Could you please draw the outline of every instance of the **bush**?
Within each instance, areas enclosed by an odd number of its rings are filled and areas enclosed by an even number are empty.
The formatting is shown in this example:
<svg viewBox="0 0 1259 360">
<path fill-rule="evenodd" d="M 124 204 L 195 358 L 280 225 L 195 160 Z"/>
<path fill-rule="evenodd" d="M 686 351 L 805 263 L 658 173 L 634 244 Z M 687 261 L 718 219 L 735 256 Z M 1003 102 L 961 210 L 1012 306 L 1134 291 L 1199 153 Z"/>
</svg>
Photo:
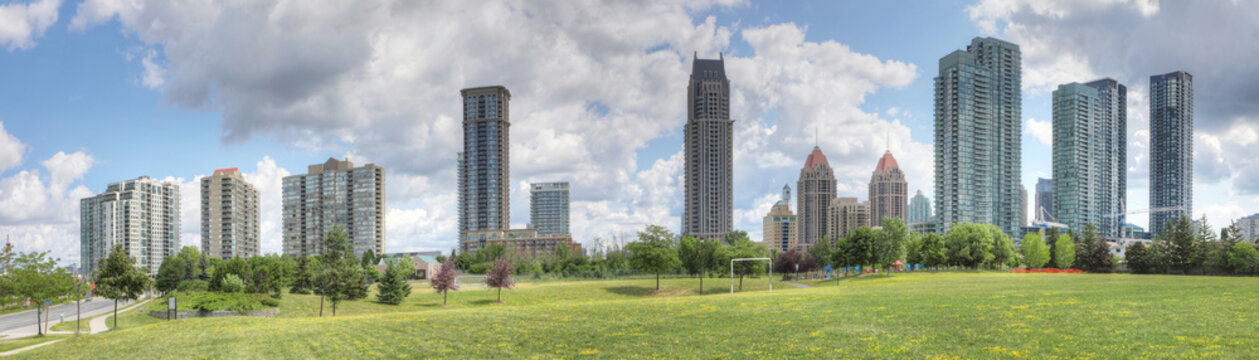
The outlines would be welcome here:
<svg viewBox="0 0 1259 360">
<path fill-rule="evenodd" d="M 187 304 L 188 308 L 194 309 L 200 311 L 229 311 L 242 312 L 254 310 L 259 310 L 277 307 L 279 302 L 263 294 L 247 294 L 238 292 L 234 293 L 208 292 L 195 292 L 180 296 L 179 301 Z"/>
<path fill-rule="evenodd" d="M 483 262 L 477 263 L 472 265 L 468 270 L 469 273 L 474 274 L 486 274 L 489 269 L 493 267 L 494 263 L 490 262 Z"/>
<path fill-rule="evenodd" d="M 177 292 L 187 292 L 206 291 L 208 288 L 208 282 L 203 280 L 187 280 L 180 282 L 177 288 Z"/>
<path fill-rule="evenodd" d="M 243 291 L 245 286 L 243 280 L 239 277 L 234 274 L 226 274 L 221 281 L 219 288 L 222 292 L 229 293 L 238 293 Z"/>
</svg>

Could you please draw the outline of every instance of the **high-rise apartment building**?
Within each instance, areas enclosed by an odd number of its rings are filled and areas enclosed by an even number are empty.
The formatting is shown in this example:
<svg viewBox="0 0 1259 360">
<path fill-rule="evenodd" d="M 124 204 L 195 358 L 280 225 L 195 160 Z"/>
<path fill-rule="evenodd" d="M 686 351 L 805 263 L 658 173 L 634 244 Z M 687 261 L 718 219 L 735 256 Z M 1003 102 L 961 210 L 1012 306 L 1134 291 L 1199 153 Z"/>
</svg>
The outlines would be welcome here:
<svg viewBox="0 0 1259 360">
<path fill-rule="evenodd" d="M 1053 205 L 1053 189 L 1054 185 L 1052 179 L 1039 178 L 1036 186 L 1035 207 L 1033 210 L 1033 218 L 1037 221 L 1050 221 L 1049 217 L 1052 216 L 1054 210 Z"/>
<path fill-rule="evenodd" d="M 550 183 L 539 183 L 531 184 L 530 211 L 530 227 L 538 230 L 539 234 L 569 234 L 569 208 L 570 195 L 568 182 L 552 182 Z"/>
<path fill-rule="evenodd" d="M 335 226 L 341 226 L 345 230 L 355 255 L 371 250 L 375 255 L 384 254 L 385 230 L 385 170 L 373 164 L 355 167 L 352 162 L 331 158 L 324 163 L 308 166 L 307 174 L 287 176 L 282 179 L 283 200 L 282 205 L 284 239 L 283 240 L 283 253 L 290 256 L 317 255 L 324 253 L 323 239 L 326 233 Z"/>
<path fill-rule="evenodd" d="M 260 224 L 259 211 L 259 191 L 246 181 L 236 168 L 215 170 L 212 176 L 201 178 L 201 251 L 208 256 L 228 260 L 237 256 L 247 258 L 259 255 Z"/>
<path fill-rule="evenodd" d="M 768 214 L 763 219 L 763 238 L 762 242 L 767 248 L 776 249 L 781 253 L 798 248 L 797 233 L 797 216 L 793 214 L 790 208 L 791 191 L 789 185 L 784 185 L 782 192 L 782 198 L 772 206 Z"/>
<path fill-rule="evenodd" d="M 1194 120 L 1193 115 L 1193 76 L 1187 72 L 1179 71 L 1150 77 L 1150 108 L 1150 207 L 1155 210 L 1150 213 L 1150 232 L 1156 236 L 1164 229 L 1166 223 L 1173 221 L 1182 216 L 1192 217 L 1193 149 Z M 1177 208 L 1179 210 L 1156 210 L 1160 208 Z"/>
<path fill-rule="evenodd" d="M 1026 187 L 1020 184 L 1021 203 L 1020 208 L 1021 215 L 1020 216 L 1020 226 L 1028 226 L 1028 221 L 1027 215 L 1028 211 L 1027 209 L 1028 203 L 1028 197 Z"/>
<path fill-rule="evenodd" d="M 105 192 L 81 200 L 81 273 L 88 278 L 100 267 L 100 261 L 107 257 L 115 245 L 120 245 L 137 267 L 143 269 L 151 276 L 155 276 L 164 259 L 177 253 L 180 247 L 180 191 L 179 184 L 155 180 L 143 175 L 136 179 L 108 184 Z"/>
<path fill-rule="evenodd" d="M 1102 79 L 1084 84 L 1074 83 L 1060 85 L 1053 93 L 1053 214 L 1055 219 L 1078 232 L 1082 232 L 1086 224 L 1093 224 L 1100 235 L 1108 237 L 1120 236 L 1120 217 L 1105 215 L 1122 213 L 1126 195 L 1126 123 L 1126 87 L 1113 79 Z"/>
<path fill-rule="evenodd" d="M 995 224 L 1012 237 L 1020 235 L 1019 219 L 1021 166 L 1021 52 L 1018 45 L 993 38 L 975 38 L 965 51 L 955 51 L 939 60 L 939 74 L 934 80 L 936 220 L 943 224 L 940 230 L 947 230 L 949 224 L 967 222 Z"/>
<path fill-rule="evenodd" d="M 827 222 L 827 229 L 825 237 L 834 240 L 842 237 L 846 237 L 858 228 L 871 226 L 871 207 L 869 202 L 858 202 L 857 198 L 853 197 L 842 197 L 840 198 L 834 198 L 829 204 L 829 210 Z"/>
<path fill-rule="evenodd" d="M 714 60 L 695 58 L 687 89 L 687 121 L 684 128 L 684 189 L 685 201 L 681 234 L 712 239 L 721 239 L 732 230 L 733 213 L 732 209 L 733 161 L 733 122 L 730 117 L 730 85 L 724 70 L 724 57 Z"/>
<path fill-rule="evenodd" d="M 510 229 L 510 138 L 509 133 L 510 123 L 509 112 L 510 92 L 504 86 L 488 86 L 461 90 L 463 101 L 463 151 L 458 154 L 458 214 L 459 240 L 464 242 L 468 231 Z"/>
<path fill-rule="evenodd" d="M 907 224 L 925 223 L 932 221 L 932 210 L 929 199 L 923 194 L 921 190 L 918 190 L 915 196 L 909 200 L 909 206 Z"/>
<path fill-rule="evenodd" d="M 831 167 L 819 147 L 815 146 L 807 158 L 804 166 L 801 170 L 797 186 L 798 242 L 804 246 L 812 245 L 826 235 L 828 216 L 831 200 L 835 198 L 836 192 L 836 181 Z"/>
<path fill-rule="evenodd" d="M 905 175 L 898 165 L 892 154 L 888 150 L 879 160 L 875 170 L 873 171 L 869 185 L 869 200 L 871 208 L 871 226 L 882 226 L 884 218 L 893 218 L 905 221 L 907 216 L 907 203 L 908 199 Z"/>
<path fill-rule="evenodd" d="M 1241 236 L 1248 242 L 1255 243 L 1257 238 L 1259 238 L 1259 213 L 1257 213 L 1237 220 L 1236 222 L 1241 230 Z"/>
</svg>

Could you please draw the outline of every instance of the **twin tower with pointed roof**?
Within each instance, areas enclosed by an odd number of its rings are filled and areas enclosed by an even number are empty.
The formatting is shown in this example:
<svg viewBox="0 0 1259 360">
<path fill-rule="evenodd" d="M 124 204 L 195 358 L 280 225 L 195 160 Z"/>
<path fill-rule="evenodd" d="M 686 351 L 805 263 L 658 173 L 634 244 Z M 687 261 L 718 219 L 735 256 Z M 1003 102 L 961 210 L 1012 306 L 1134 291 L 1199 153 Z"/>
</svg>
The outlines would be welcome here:
<svg viewBox="0 0 1259 360">
<path fill-rule="evenodd" d="M 879 160 L 872 174 L 866 201 L 859 201 L 857 197 L 837 197 L 837 185 L 833 170 L 820 148 L 815 146 L 802 167 L 796 190 L 798 215 L 792 215 L 788 205 L 790 189 L 784 186 L 784 199 L 774 206 L 764 219 L 764 245 L 784 252 L 792 249 L 804 251 L 822 239 L 834 239 L 846 236 L 852 231 L 862 226 L 881 227 L 885 219 L 905 219 L 907 215 L 907 185 L 904 174 L 889 149 Z"/>
</svg>

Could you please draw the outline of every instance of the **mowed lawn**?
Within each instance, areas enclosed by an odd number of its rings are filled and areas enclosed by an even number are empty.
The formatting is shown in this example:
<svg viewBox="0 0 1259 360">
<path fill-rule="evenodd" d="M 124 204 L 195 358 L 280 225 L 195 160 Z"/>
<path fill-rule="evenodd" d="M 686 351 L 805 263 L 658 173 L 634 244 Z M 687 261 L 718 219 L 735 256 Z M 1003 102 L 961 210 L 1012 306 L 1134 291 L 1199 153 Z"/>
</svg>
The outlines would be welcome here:
<svg viewBox="0 0 1259 360">
<path fill-rule="evenodd" d="M 136 326 L 66 341 L 18 355 L 23 358 L 565 358 L 1079 358 L 1253 358 L 1259 351 L 1259 279 L 1242 277 L 964 273 L 867 275 L 835 282 L 809 282 L 817 288 L 801 289 L 775 284 L 775 292 L 750 291 L 731 296 L 718 290 L 729 282 L 711 281 L 717 294 L 691 297 L 695 279 L 668 279 L 662 292 L 651 291 L 652 280 L 627 280 L 523 284 L 520 289 L 504 291 L 504 305 L 491 304 L 493 294 L 483 289 L 452 293 L 452 307 L 437 306 L 431 290 L 417 287 L 409 302 L 396 308 L 367 302 L 349 303 L 337 318 L 302 316 L 311 301 L 304 297 L 286 296 L 282 306 L 289 316 L 275 319 L 239 318 L 192 319 Z M 766 286 L 764 278 L 744 284 Z"/>
</svg>

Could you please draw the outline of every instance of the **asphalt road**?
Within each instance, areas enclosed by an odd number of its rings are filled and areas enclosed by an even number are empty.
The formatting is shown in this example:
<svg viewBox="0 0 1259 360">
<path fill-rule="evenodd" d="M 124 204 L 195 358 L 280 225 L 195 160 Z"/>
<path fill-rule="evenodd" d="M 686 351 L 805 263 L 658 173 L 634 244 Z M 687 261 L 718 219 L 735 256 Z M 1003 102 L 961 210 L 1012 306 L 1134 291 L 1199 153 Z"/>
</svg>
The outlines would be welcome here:
<svg viewBox="0 0 1259 360">
<path fill-rule="evenodd" d="M 36 317 L 35 310 L 29 310 L 0 316 L 0 332 L 11 330 L 36 324 Z M 63 313 L 66 321 L 73 321 L 76 313 L 76 307 L 75 303 L 52 306 L 49 313 L 53 316 L 48 320 L 59 320 Z M 86 314 L 91 311 L 104 308 L 112 308 L 114 303 L 112 300 L 103 298 L 95 298 L 91 301 L 81 303 L 81 311 Z M 119 302 L 119 310 L 132 302 Z M 83 318 L 85 328 L 87 318 Z"/>
</svg>

